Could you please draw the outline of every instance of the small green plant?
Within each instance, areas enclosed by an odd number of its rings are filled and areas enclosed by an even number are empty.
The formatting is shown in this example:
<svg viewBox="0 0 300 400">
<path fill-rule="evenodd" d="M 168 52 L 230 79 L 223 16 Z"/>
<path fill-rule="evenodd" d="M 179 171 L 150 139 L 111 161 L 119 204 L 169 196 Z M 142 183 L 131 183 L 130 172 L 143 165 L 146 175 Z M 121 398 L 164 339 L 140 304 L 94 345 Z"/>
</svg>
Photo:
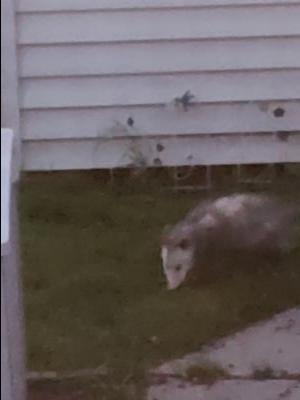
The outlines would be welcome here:
<svg viewBox="0 0 300 400">
<path fill-rule="evenodd" d="M 252 377 L 257 380 L 264 380 L 277 378 L 278 376 L 276 372 L 271 366 L 267 365 L 265 366 L 261 366 L 255 367 L 255 369 L 253 371 Z"/>
<path fill-rule="evenodd" d="M 271 366 L 268 365 L 264 365 L 266 366 L 255 367 L 252 374 L 252 377 L 257 380 L 278 379 L 288 379 L 299 380 L 300 376 L 299 374 L 291 374 L 288 372 L 284 370 L 275 371 Z"/>
<path fill-rule="evenodd" d="M 215 363 L 207 362 L 208 363 L 197 365 L 193 365 L 187 368 L 185 375 L 187 379 L 192 381 L 210 385 L 214 383 L 218 380 L 228 378 L 229 374 L 225 369 Z"/>
</svg>

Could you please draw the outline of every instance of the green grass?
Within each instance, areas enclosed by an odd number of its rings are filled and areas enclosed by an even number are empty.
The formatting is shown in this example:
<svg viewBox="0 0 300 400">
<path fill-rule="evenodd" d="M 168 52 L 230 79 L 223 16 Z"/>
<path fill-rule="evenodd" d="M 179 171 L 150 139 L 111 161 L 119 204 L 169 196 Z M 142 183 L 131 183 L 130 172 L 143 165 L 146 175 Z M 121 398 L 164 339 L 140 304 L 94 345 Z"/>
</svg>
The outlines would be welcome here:
<svg viewBox="0 0 300 400">
<path fill-rule="evenodd" d="M 167 292 L 161 269 L 159 253 L 159 239 L 163 226 L 182 217 L 204 194 L 178 194 L 137 185 L 134 189 L 130 184 L 113 189 L 104 184 L 91 174 L 47 174 L 24 177 L 21 189 L 21 215 L 28 353 L 28 368 L 36 370 L 71 370 L 107 365 L 118 383 L 128 376 L 139 379 L 146 369 L 168 359 L 174 358 L 199 349 L 203 344 L 241 328 L 248 324 L 300 303 L 300 246 L 289 258 L 281 271 L 273 274 L 268 271 L 250 274 L 242 271 L 229 278 L 219 279 L 196 289 L 186 287 L 174 292 Z M 300 191 L 292 184 L 280 192 L 300 202 Z"/>
</svg>

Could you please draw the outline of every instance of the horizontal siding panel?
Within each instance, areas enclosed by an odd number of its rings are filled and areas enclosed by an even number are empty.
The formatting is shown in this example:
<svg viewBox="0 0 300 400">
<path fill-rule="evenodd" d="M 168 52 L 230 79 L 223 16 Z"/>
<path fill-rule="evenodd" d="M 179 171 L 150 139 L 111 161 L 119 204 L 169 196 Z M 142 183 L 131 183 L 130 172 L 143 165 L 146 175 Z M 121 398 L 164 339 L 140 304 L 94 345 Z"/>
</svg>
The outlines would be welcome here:
<svg viewBox="0 0 300 400">
<path fill-rule="evenodd" d="M 71 10 L 81 11 L 88 10 L 126 9 L 147 8 L 191 7 L 208 7 L 231 6 L 257 5 L 292 4 L 299 3 L 299 0 L 122 0 L 118 1 L 114 0 L 61 0 L 18 0 L 17 9 L 19 12 L 48 11 Z"/>
<path fill-rule="evenodd" d="M 163 104 L 172 102 L 176 97 L 181 96 L 189 89 L 195 96 L 195 102 L 205 103 L 216 102 L 238 101 L 281 100 L 285 99 L 294 100 L 300 99 L 300 86 L 296 84 L 300 81 L 300 70 L 291 70 L 287 71 L 265 71 L 189 74 L 160 75 L 93 78 L 81 78 L 29 79 L 23 80 L 21 87 L 21 109 L 42 108 L 79 107 L 102 106 Z"/>
<path fill-rule="evenodd" d="M 251 132 L 293 131 L 300 130 L 300 100 L 299 102 L 275 103 L 256 103 L 195 105 L 187 112 L 175 107 L 136 107 L 59 110 L 41 110 L 25 111 L 21 113 L 23 140 L 76 139 L 100 138 L 110 137 L 115 138 L 133 136 L 144 137 L 148 136 L 187 135 Z M 279 106 L 285 110 L 284 118 L 276 118 L 272 112 Z M 128 122 L 129 117 L 135 122 L 129 127 Z"/>
<path fill-rule="evenodd" d="M 155 165 L 159 159 L 162 166 L 191 165 L 218 165 L 289 162 L 300 162 L 300 132 L 290 135 L 287 141 L 279 140 L 276 135 L 235 135 L 220 137 L 188 137 L 144 140 L 134 143 L 136 153 L 141 152 L 149 165 Z M 129 166 L 134 159 L 132 150 L 133 142 L 128 139 L 122 139 L 117 141 L 109 140 L 48 141 L 26 142 L 23 147 L 24 157 L 24 170 L 52 170 L 109 168 Z M 157 152 L 157 144 L 163 147 L 163 151 Z"/>
<path fill-rule="evenodd" d="M 17 26 L 20 85 L 21 127 L 23 136 L 24 166 L 25 170 L 51 170 L 125 167 L 132 163 L 136 157 L 145 156 L 148 165 L 210 165 L 285 162 L 300 162 L 300 85 L 300 0 L 42 0 L 18 0 Z M 193 93 L 195 103 L 186 111 L 174 105 L 174 99 L 184 94 L 188 89 Z M 276 118 L 272 112 L 279 106 L 286 110 L 282 118 Z M 292 132 L 285 140 L 272 132 L 277 131 Z"/>
<path fill-rule="evenodd" d="M 98 42 L 152 40 L 172 40 L 234 37 L 294 35 L 300 35 L 300 3 L 299 5 L 264 7 L 254 7 L 202 9 L 156 10 L 140 11 L 118 11 L 98 12 L 94 11 L 82 13 L 73 12 L 41 14 L 21 14 L 18 18 L 18 40 L 20 44 L 42 44 Z"/>
<path fill-rule="evenodd" d="M 19 52 L 20 72 L 21 77 L 35 77 L 74 76 L 155 73 L 164 73 L 180 71 L 239 70 L 246 69 L 287 68 L 300 68 L 300 37 L 276 38 L 211 41 L 173 42 L 151 42 L 114 44 L 49 46 L 26 46 L 21 48 Z"/>
</svg>

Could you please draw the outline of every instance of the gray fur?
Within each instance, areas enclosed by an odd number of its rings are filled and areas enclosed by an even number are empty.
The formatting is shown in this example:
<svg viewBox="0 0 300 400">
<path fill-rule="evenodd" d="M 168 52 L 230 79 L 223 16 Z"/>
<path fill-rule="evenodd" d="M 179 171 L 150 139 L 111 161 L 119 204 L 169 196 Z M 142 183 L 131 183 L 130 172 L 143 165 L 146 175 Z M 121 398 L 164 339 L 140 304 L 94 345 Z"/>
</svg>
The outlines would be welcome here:
<svg viewBox="0 0 300 400">
<path fill-rule="evenodd" d="M 163 266 L 169 289 L 174 289 L 182 284 L 190 273 L 196 270 L 200 271 L 204 267 L 208 268 L 208 264 L 217 253 L 221 260 L 224 254 L 230 253 L 258 256 L 264 254 L 279 254 L 290 249 L 292 234 L 292 223 L 295 210 L 287 206 L 274 197 L 264 195 L 244 194 L 236 194 L 230 196 L 202 202 L 194 209 L 187 214 L 185 218 L 170 229 L 164 236 L 162 242 Z"/>
</svg>

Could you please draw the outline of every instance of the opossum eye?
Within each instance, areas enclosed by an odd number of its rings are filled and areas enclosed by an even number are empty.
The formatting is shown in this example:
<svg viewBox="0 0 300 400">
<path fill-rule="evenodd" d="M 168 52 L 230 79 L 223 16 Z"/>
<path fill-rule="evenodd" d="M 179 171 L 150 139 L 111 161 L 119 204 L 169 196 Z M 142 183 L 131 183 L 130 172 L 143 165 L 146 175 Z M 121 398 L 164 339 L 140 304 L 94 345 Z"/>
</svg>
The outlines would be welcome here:
<svg viewBox="0 0 300 400">
<path fill-rule="evenodd" d="M 181 270 L 182 266 L 180 265 L 176 265 L 175 267 L 175 271 L 178 272 Z"/>
<path fill-rule="evenodd" d="M 179 242 L 178 247 L 179 247 L 183 250 L 185 250 L 189 247 L 190 243 L 189 243 L 188 239 L 183 239 Z"/>
</svg>

